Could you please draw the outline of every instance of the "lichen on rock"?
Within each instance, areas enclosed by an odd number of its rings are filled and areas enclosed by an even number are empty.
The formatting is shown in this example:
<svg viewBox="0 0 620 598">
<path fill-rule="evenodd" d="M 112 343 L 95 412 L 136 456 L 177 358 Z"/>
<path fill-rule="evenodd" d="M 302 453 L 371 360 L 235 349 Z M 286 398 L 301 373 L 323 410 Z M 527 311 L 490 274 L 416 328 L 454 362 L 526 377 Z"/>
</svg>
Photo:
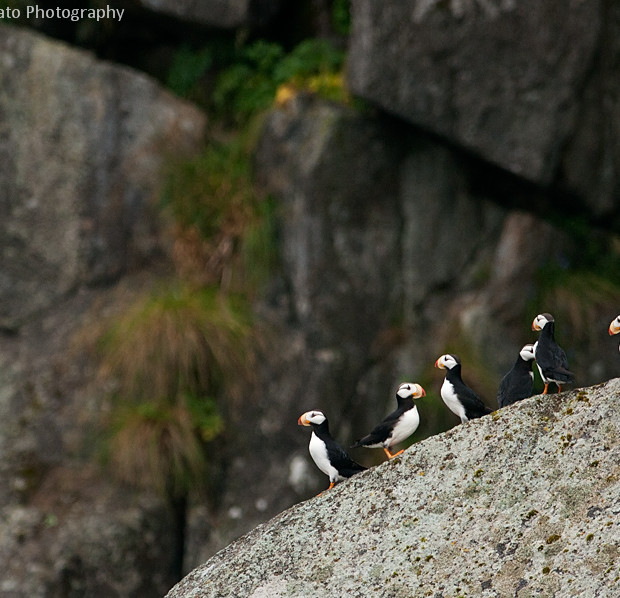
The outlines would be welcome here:
<svg viewBox="0 0 620 598">
<path fill-rule="evenodd" d="M 551 397 L 537 396 L 416 444 L 399 457 L 363 473 L 327 493 L 294 506 L 225 548 L 169 591 L 168 598 L 240 597 L 383 596 L 522 596 L 614 596 L 620 591 L 617 504 L 620 497 L 620 378 L 601 385 Z"/>
</svg>

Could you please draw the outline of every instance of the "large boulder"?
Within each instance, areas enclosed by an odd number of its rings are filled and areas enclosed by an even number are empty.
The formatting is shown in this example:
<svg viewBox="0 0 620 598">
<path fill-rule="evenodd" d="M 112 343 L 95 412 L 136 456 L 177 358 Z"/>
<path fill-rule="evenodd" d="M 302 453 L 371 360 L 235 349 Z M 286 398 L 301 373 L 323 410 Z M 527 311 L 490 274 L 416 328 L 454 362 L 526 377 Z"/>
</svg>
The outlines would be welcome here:
<svg viewBox="0 0 620 598">
<path fill-rule="evenodd" d="M 556 182 L 579 194 L 598 215 L 613 212 L 619 178 L 618 143 L 608 133 L 617 121 L 620 107 L 617 67 L 619 53 L 617 7 L 594 0 L 575 3 L 568 0 L 525 0 L 518 2 L 447 2 L 396 0 L 385 3 L 363 0 L 352 3 L 352 26 L 348 64 L 348 80 L 355 93 L 418 126 L 438 134 L 512 173 L 543 186 Z"/>
<path fill-rule="evenodd" d="M 323 495 L 299 504 L 238 540 L 191 573 L 168 593 L 168 598 L 227 597 L 307 598 L 321 595 L 338 596 L 517 596 L 615 596 L 618 592 L 618 504 L 620 497 L 620 378 L 606 384 L 553 396 L 538 396 L 419 443 L 397 458 L 355 477 Z"/>
<path fill-rule="evenodd" d="M 161 182 L 161 166 L 166 158 L 196 149 L 203 137 L 205 118 L 199 110 L 166 92 L 150 78 L 128 68 L 96 60 L 92 55 L 21 29 L 0 25 L 0 298 L 0 328 L 15 329 L 27 318 L 48 308 L 81 285 L 108 282 L 151 255 L 156 243 L 153 200 Z"/>
</svg>

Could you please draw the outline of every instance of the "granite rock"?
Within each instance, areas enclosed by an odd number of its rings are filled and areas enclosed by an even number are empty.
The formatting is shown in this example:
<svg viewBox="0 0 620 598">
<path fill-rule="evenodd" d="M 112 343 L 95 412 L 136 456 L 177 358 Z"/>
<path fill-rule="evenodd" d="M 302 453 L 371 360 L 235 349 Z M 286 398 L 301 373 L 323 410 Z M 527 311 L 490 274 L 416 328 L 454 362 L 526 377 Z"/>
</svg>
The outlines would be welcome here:
<svg viewBox="0 0 620 598">
<path fill-rule="evenodd" d="M 355 477 L 323 495 L 298 504 L 230 545 L 191 573 L 168 593 L 168 598 L 248 597 L 379 596 L 405 597 L 415 595 L 442 596 L 557 596 L 578 595 L 613 597 L 620 591 L 617 505 L 620 498 L 620 378 L 604 384 L 557 395 L 537 396 L 416 444 L 399 457 Z"/>
</svg>

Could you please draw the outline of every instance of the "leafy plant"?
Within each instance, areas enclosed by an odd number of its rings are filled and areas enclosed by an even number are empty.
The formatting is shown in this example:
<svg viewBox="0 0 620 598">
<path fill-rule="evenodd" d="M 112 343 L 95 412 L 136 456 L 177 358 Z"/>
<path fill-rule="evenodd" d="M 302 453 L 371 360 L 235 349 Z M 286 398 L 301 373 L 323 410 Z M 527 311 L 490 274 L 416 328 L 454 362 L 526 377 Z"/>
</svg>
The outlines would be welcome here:
<svg viewBox="0 0 620 598">
<path fill-rule="evenodd" d="M 173 58 L 172 63 L 168 72 L 168 77 L 166 83 L 169 88 L 178 95 L 190 99 L 196 99 L 199 95 L 197 91 L 198 84 L 212 65 L 213 61 L 212 52 L 210 48 L 206 47 L 199 50 L 194 50 L 187 44 L 183 44 L 176 52 Z"/>
<path fill-rule="evenodd" d="M 279 45 L 260 40 L 241 49 L 235 63 L 219 75 L 213 94 L 213 105 L 217 115 L 231 121 L 243 124 L 254 114 L 268 107 L 273 101 L 279 86 L 290 83 L 303 89 L 311 78 L 321 76 L 328 79 L 342 68 L 344 53 L 325 40 L 309 39 L 300 43 L 287 55 Z M 332 88 L 337 81 L 340 91 L 339 98 L 344 97 L 342 83 L 342 78 L 331 78 Z M 314 92 L 321 92 L 323 87 L 315 84 Z M 332 97 L 336 97 L 332 90 Z"/>
<path fill-rule="evenodd" d="M 309 39 L 303 41 L 279 61 L 273 70 L 273 75 L 276 83 L 280 84 L 295 78 L 302 80 L 313 75 L 337 72 L 342 66 L 344 57 L 343 53 L 326 40 L 320 39 Z"/>
</svg>

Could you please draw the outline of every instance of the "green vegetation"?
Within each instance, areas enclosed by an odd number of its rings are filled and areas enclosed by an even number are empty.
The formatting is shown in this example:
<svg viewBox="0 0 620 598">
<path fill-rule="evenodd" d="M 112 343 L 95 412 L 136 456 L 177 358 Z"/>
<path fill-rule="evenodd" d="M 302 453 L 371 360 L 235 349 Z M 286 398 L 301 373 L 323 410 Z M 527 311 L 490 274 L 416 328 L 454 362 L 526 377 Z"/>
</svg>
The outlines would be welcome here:
<svg viewBox="0 0 620 598">
<path fill-rule="evenodd" d="M 271 106 L 278 96 L 281 88 L 309 91 L 335 101 L 349 102 L 349 98 L 344 86 L 342 72 L 345 53 L 327 40 L 313 38 L 302 41 L 287 53 L 281 44 L 260 39 L 243 45 L 229 47 L 224 44 L 205 46 L 199 49 L 193 49 L 186 45 L 181 46 L 174 55 L 166 81 L 169 88 L 179 95 L 201 104 L 216 121 L 228 127 L 245 127 L 253 117 Z M 208 79 L 214 81 L 207 86 Z"/>
<path fill-rule="evenodd" d="M 277 260 L 275 244 L 275 213 L 273 201 L 257 192 L 253 184 L 249 145 L 238 135 L 227 142 L 212 142 L 201 154 L 190 160 L 172 165 L 162 199 L 162 209 L 171 215 L 176 227 L 174 258 L 177 271 L 182 278 L 198 284 L 214 284 L 224 289 L 249 294 L 264 281 Z"/>
<path fill-rule="evenodd" d="M 167 498 L 175 515 L 181 547 L 189 495 L 196 490 L 211 490 L 221 472 L 221 444 L 226 441 L 228 415 L 241 399 L 246 399 L 256 370 L 257 335 L 250 313 L 250 300 L 277 262 L 274 202 L 259 193 L 253 183 L 252 158 L 256 129 L 263 112 L 275 103 L 282 103 L 301 90 L 336 101 L 349 102 L 342 76 L 344 53 L 323 39 L 305 39 L 289 50 L 277 42 L 220 37 L 200 46 L 190 40 L 176 48 L 164 81 L 173 92 L 200 105 L 208 113 L 210 130 L 204 151 L 190 160 L 170 160 L 160 204 L 169 231 L 173 271 L 156 289 L 137 298 L 120 317 L 106 327 L 99 340 L 102 370 L 115 385 L 110 397 L 107 455 L 112 469 L 128 483 L 155 490 Z M 333 4 L 333 29 L 343 34 L 349 27 L 349 0 L 336 0 Z"/>
<path fill-rule="evenodd" d="M 201 93 L 199 93 L 199 83 L 213 64 L 213 54 L 209 47 L 205 47 L 196 51 L 192 50 L 188 44 L 184 44 L 175 52 L 168 75 L 166 83 L 169 88 L 178 95 L 194 101 L 200 101 L 204 99 Z"/>
<path fill-rule="evenodd" d="M 218 404 L 216 397 L 224 396 L 233 401 L 242 397 L 243 387 L 238 384 L 250 381 L 253 369 L 252 330 L 247 308 L 242 301 L 211 288 L 195 290 L 188 286 L 175 286 L 139 299 L 115 322 L 101 339 L 102 364 L 119 384 L 113 398 L 110 441 L 110 462 L 121 478 L 174 496 L 182 495 L 201 483 L 205 475 L 209 443 L 224 430 L 223 407 Z"/>
<path fill-rule="evenodd" d="M 334 0 L 332 7 L 332 25 L 334 29 L 338 34 L 345 35 L 349 33 L 351 24 L 350 9 L 350 0 Z"/>
<path fill-rule="evenodd" d="M 217 80 L 213 93 L 212 107 L 217 117 L 231 123 L 242 124 L 246 122 L 255 114 L 269 107 L 275 99 L 279 88 L 284 85 L 292 86 L 297 89 L 305 89 L 334 100 L 347 100 L 340 73 L 344 59 L 344 52 L 336 49 L 328 41 L 319 39 L 304 40 L 286 55 L 281 45 L 260 40 L 242 48 L 238 51 L 233 64 L 222 71 Z"/>
</svg>

